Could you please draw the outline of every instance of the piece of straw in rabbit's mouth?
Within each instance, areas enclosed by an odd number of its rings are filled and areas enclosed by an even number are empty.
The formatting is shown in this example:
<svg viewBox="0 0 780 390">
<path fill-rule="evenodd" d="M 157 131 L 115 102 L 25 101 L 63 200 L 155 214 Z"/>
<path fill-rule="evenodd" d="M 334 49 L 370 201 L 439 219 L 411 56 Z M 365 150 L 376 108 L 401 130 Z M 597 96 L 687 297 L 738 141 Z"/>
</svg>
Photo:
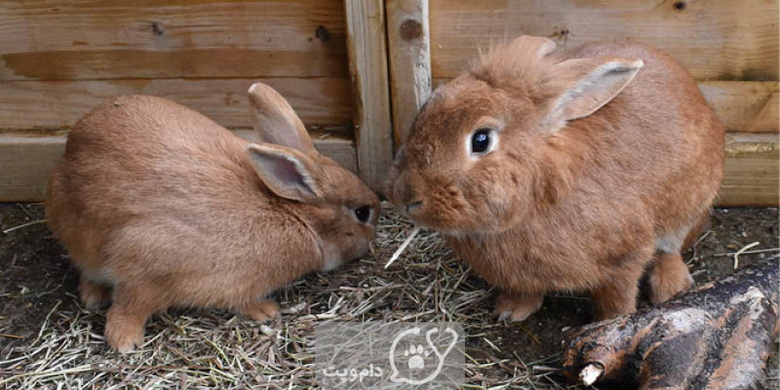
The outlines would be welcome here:
<svg viewBox="0 0 780 390">
<path fill-rule="evenodd" d="M 421 230 L 420 226 L 415 225 L 409 235 L 404 241 L 401 245 L 394 253 L 390 259 L 386 264 L 384 268 L 387 269 L 391 264 L 397 260 L 412 240 L 419 232 Z"/>
</svg>

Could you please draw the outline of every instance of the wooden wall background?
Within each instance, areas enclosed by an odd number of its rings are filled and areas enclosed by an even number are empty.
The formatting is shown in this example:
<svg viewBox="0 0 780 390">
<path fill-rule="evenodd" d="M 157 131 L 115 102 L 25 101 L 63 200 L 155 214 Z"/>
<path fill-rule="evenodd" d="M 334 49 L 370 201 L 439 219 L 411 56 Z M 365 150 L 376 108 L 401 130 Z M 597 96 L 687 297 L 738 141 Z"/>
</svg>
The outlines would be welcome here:
<svg viewBox="0 0 780 390">
<path fill-rule="evenodd" d="M 548 36 L 565 48 L 593 40 L 628 37 L 660 47 L 679 59 L 698 81 L 701 89 L 729 130 L 727 170 L 720 203 L 726 205 L 770 205 L 778 203 L 778 104 L 778 0 L 733 1 L 725 0 L 639 0 L 630 2 L 615 0 L 221 0 L 130 1 L 112 0 L 34 1 L 10 0 L 0 2 L 0 201 L 41 201 L 49 170 L 61 155 L 67 130 L 81 116 L 102 101 L 121 94 L 142 93 L 167 97 L 196 109 L 243 136 L 252 137 L 244 93 L 251 83 L 260 79 L 278 89 L 288 99 L 315 136 L 317 146 L 379 189 L 391 160 L 393 144 L 400 142 L 413 116 L 433 86 L 444 83 L 467 67 L 480 48 L 524 34 Z"/>
<path fill-rule="evenodd" d="M 778 154 L 778 106 L 780 102 L 778 91 L 778 1 L 682 0 L 481 0 L 388 0 L 388 33 L 390 44 L 391 73 L 396 142 L 402 139 L 418 107 L 415 102 L 423 101 L 429 89 L 409 87 L 410 80 L 427 80 L 434 87 L 446 82 L 468 67 L 479 51 L 521 35 L 536 35 L 552 38 L 563 50 L 591 41 L 627 37 L 659 47 L 681 61 L 699 83 L 700 88 L 728 130 L 726 174 L 719 200 L 720 205 L 778 205 L 779 172 Z M 419 33 L 409 35 L 410 29 Z"/>
<path fill-rule="evenodd" d="M 357 168 L 351 128 L 354 110 L 347 54 L 344 0 L 248 1 L 220 1 L 198 0 L 171 1 L 7 0 L 0 3 L 0 201 L 42 200 L 49 170 L 64 150 L 63 132 L 97 104 L 118 95 L 140 93 L 167 97 L 199 111 L 243 135 L 252 136 L 250 119 L 245 96 L 246 90 L 254 81 L 263 81 L 274 87 L 289 100 L 304 122 L 315 133 L 317 146 L 355 172 Z"/>
</svg>

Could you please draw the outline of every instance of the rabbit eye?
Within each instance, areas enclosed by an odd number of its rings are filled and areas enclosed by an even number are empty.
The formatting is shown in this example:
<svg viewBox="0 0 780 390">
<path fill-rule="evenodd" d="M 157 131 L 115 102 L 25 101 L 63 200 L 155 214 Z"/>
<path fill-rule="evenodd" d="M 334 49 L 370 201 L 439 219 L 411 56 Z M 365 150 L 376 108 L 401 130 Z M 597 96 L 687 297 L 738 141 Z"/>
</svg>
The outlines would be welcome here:
<svg viewBox="0 0 780 390">
<path fill-rule="evenodd" d="M 369 206 L 363 206 L 354 210 L 355 215 L 357 219 L 361 222 L 366 223 L 369 219 L 371 214 L 371 210 Z"/>
<path fill-rule="evenodd" d="M 491 129 L 481 128 L 474 132 L 471 138 L 471 153 L 476 154 L 485 154 L 490 150 L 491 146 Z"/>
</svg>

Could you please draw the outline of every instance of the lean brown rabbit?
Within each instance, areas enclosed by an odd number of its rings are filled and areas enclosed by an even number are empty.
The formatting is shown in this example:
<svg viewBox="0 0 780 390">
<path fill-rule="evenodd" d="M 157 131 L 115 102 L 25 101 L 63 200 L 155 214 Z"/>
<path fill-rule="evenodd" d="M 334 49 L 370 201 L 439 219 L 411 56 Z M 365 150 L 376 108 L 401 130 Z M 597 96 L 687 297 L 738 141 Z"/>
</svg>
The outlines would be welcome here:
<svg viewBox="0 0 780 390">
<path fill-rule="evenodd" d="M 459 256 L 489 282 L 501 288 L 496 310 L 501 317 L 521 321 L 539 308 L 546 293 L 563 290 L 589 291 L 595 300 L 597 320 L 635 311 L 639 280 L 647 268 L 651 301 L 657 304 L 690 287 L 692 280 L 679 254 L 684 241 L 706 217 L 720 186 L 724 153 L 724 130 L 687 72 L 671 57 L 653 48 L 628 41 L 589 44 L 561 55 L 554 53 L 555 45 L 550 39 L 525 36 L 501 46 L 484 56 L 473 68 L 436 90 L 419 114 L 391 170 L 387 196 L 419 224 L 440 231 Z"/>
<path fill-rule="evenodd" d="M 55 168 L 51 176 L 46 206 L 49 227 L 65 246 L 81 272 L 80 295 L 86 306 L 94 307 L 111 300 L 105 332 L 108 343 L 119 351 L 129 351 L 143 342 L 143 328 L 148 316 L 172 306 L 213 307 L 229 308 L 261 322 L 277 315 L 279 305 L 265 298 L 268 293 L 309 272 L 330 269 L 367 253 L 379 213 L 379 199 L 357 177 L 316 151 L 306 129 L 286 101 L 271 88 L 258 82 L 248 90 L 256 128 L 264 142 L 251 144 L 202 115 L 168 100 L 149 96 L 126 96 L 101 106 L 80 120 L 69 135 L 64 160 Z"/>
</svg>

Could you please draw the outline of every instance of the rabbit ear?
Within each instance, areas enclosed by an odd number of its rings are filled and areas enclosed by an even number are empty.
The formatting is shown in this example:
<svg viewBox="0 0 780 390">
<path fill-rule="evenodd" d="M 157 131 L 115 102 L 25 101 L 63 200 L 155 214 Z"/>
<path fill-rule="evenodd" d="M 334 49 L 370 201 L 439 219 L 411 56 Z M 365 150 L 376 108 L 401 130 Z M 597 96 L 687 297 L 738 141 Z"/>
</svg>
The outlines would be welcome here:
<svg viewBox="0 0 780 390">
<path fill-rule="evenodd" d="M 263 145 L 251 143 L 245 148 L 257 174 L 269 189 L 277 195 L 283 198 L 304 202 L 311 201 L 321 196 L 321 191 L 317 182 L 316 177 L 322 173 L 314 162 L 307 156 L 297 150 L 273 145 Z"/>
<path fill-rule="evenodd" d="M 547 38 L 532 36 L 520 36 L 512 41 L 509 45 L 510 49 L 520 52 L 534 53 L 535 59 L 540 59 L 548 55 L 554 51 L 556 47 L 555 42 Z"/>
<path fill-rule="evenodd" d="M 316 153 L 313 143 L 302 122 L 287 101 L 279 93 L 269 86 L 259 82 L 252 85 L 248 91 L 251 112 L 253 117 L 253 125 L 263 142 L 290 147 L 308 154 Z"/>
<path fill-rule="evenodd" d="M 642 59 L 633 60 L 618 58 L 590 58 L 567 60 L 556 65 L 551 69 L 552 79 L 547 87 L 553 90 L 562 90 L 563 92 L 554 99 L 547 123 L 553 123 L 557 121 L 567 121 L 585 117 L 593 113 L 609 102 L 623 90 L 632 80 L 643 65 Z"/>
</svg>

